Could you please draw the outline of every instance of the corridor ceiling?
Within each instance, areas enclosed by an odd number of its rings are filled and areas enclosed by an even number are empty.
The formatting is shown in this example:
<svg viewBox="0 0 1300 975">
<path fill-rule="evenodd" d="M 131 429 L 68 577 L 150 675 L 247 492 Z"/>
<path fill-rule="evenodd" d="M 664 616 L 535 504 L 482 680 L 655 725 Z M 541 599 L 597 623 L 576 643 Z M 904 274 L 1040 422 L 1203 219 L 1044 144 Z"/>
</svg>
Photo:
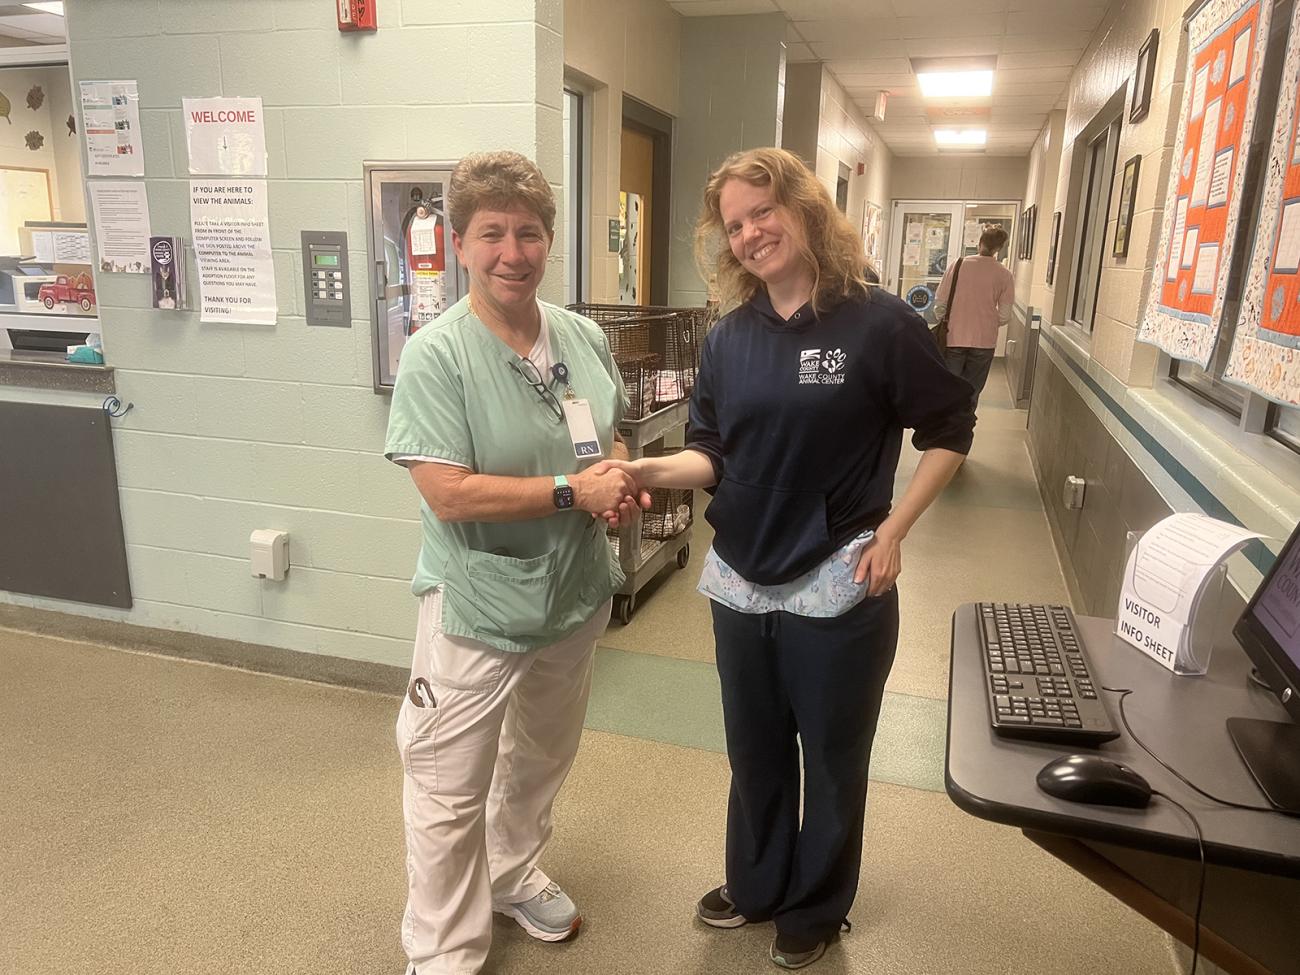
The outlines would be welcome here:
<svg viewBox="0 0 1300 975">
<path fill-rule="evenodd" d="M 1108 10 L 1109 0 L 669 0 L 672 7 L 684 16 L 719 16 L 781 12 L 786 16 L 788 62 L 822 61 L 865 115 L 871 116 L 878 91 L 889 92 L 885 121 L 872 123 L 892 152 L 904 156 L 937 154 L 931 127 L 976 124 L 988 128 L 987 154 L 1025 156 L 1046 123 L 1049 111 L 1063 103 L 1067 80 Z M 911 59 L 997 56 L 992 97 L 955 100 L 922 99 Z M 961 113 L 945 118 L 963 107 L 987 111 L 965 122 Z"/>
</svg>

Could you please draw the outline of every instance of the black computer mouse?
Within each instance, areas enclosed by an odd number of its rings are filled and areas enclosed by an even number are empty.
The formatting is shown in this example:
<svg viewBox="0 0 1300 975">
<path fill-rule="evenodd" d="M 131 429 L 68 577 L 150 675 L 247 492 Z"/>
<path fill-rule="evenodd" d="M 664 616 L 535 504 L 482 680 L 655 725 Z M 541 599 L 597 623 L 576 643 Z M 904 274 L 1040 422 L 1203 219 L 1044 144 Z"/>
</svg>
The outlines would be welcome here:
<svg viewBox="0 0 1300 975">
<path fill-rule="evenodd" d="M 1100 756 L 1075 754 L 1056 759 L 1041 769 L 1036 778 L 1038 787 L 1051 796 L 1074 802 L 1141 808 L 1149 804 L 1153 791 L 1144 777 L 1126 766 Z"/>
</svg>

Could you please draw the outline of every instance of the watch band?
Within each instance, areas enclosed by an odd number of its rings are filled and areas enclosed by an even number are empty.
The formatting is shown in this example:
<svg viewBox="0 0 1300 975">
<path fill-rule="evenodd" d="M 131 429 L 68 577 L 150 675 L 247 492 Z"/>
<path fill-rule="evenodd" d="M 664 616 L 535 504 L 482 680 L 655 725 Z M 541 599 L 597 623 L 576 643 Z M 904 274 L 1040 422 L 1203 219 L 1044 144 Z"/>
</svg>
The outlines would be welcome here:
<svg viewBox="0 0 1300 975">
<path fill-rule="evenodd" d="M 573 489 L 569 484 L 566 476 L 557 474 L 554 478 L 554 486 L 552 494 L 554 508 L 558 510 L 571 510 L 574 506 L 575 498 Z"/>
</svg>

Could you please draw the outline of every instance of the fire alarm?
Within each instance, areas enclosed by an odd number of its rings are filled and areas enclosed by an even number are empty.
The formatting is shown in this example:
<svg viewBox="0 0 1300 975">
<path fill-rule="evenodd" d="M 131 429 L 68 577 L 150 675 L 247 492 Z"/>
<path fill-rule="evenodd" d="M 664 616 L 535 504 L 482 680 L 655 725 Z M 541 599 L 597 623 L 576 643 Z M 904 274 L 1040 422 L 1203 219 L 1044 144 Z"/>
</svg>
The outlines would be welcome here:
<svg viewBox="0 0 1300 975">
<path fill-rule="evenodd" d="M 857 175 L 865 175 L 865 163 L 859 162 L 857 165 Z"/>
<path fill-rule="evenodd" d="M 338 27 L 340 31 L 354 32 L 359 31 L 373 31 L 377 30 L 375 5 L 379 0 L 335 0 L 337 11 Z"/>
</svg>

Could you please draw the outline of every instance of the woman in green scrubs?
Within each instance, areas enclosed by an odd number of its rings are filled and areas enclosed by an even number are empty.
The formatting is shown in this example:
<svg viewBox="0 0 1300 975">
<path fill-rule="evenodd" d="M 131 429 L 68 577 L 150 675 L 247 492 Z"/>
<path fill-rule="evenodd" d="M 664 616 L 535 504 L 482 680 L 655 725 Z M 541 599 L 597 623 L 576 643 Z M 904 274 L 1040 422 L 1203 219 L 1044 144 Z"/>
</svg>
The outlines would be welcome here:
<svg viewBox="0 0 1300 975">
<path fill-rule="evenodd" d="M 396 725 L 403 767 L 409 896 L 401 930 L 410 975 L 457 975 L 480 971 L 489 949 L 493 911 L 511 916 L 537 939 L 561 942 L 577 931 L 582 917 L 572 901 L 538 865 L 551 833 L 551 806 L 576 754 L 589 693 L 594 643 L 609 619 L 611 597 L 623 580 L 604 529 L 637 502 L 630 476 L 594 462 L 628 457 L 615 431 L 628 400 L 604 335 L 593 322 L 536 298 L 554 235 L 555 199 L 539 167 L 516 152 L 494 152 L 467 157 L 453 171 L 447 196 L 453 246 L 470 282 L 468 296 L 412 336 L 401 355 L 386 440 L 385 456 L 408 467 L 421 497 L 422 544 L 412 587 L 420 605 L 411 679 Z"/>
</svg>

